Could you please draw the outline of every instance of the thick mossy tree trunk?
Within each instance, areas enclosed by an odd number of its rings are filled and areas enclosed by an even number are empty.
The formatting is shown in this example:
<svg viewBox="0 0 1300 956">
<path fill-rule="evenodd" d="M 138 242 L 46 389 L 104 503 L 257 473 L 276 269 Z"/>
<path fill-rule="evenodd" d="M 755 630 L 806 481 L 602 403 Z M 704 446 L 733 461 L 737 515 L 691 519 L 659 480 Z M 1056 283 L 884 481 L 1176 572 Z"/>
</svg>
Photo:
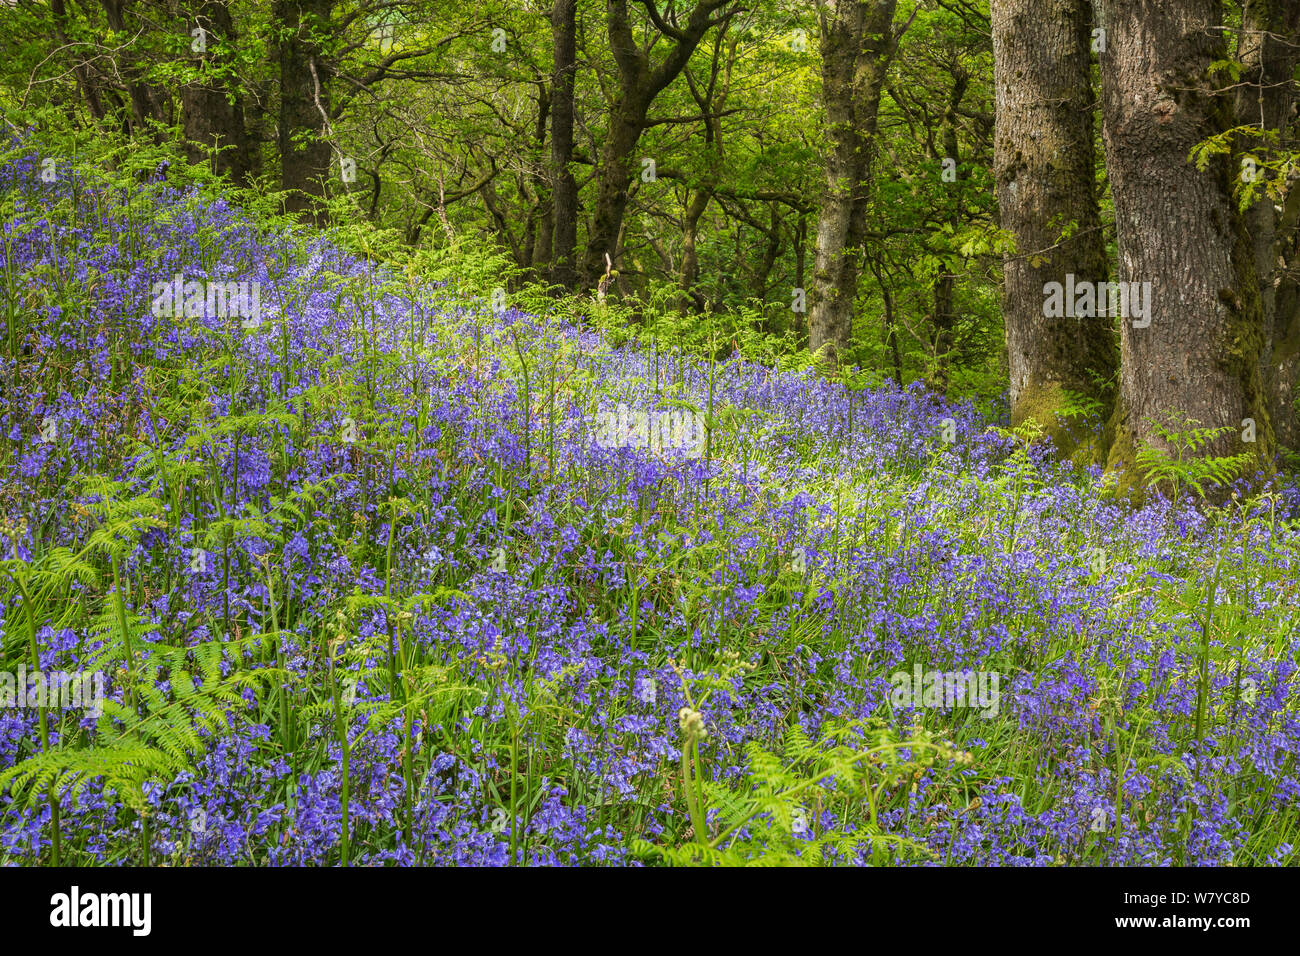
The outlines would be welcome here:
<svg viewBox="0 0 1300 956">
<path fill-rule="evenodd" d="M 829 146 L 825 167 L 827 189 L 818 216 L 813 284 L 808 297 L 809 347 L 832 365 L 838 365 L 850 341 L 864 237 L 867 230 L 871 171 L 881 95 L 901 32 L 894 32 L 895 0 L 818 0 L 826 134 Z"/>
<path fill-rule="evenodd" d="M 1151 286 L 1148 317 L 1121 321 L 1120 403 L 1108 466 L 1122 470 L 1122 488 L 1138 480 L 1134 457 L 1143 446 L 1171 452 L 1156 426 L 1232 427 L 1200 452 L 1217 458 L 1247 452 L 1269 463 L 1275 445 L 1260 373 L 1263 319 L 1252 245 L 1232 192 L 1239 161 L 1228 156 L 1215 157 L 1203 172 L 1188 158 L 1195 146 L 1231 127 L 1231 102 L 1211 85 L 1210 65 L 1226 58 L 1221 2 L 1217 0 L 1182 0 L 1175 4 L 1145 0 L 1104 0 L 1100 7 L 1107 48 L 1101 59 L 1105 144 L 1113 194 L 1119 246 L 1119 280 Z M 1245 419 L 1254 420 L 1253 442 L 1246 443 Z"/>
<path fill-rule="evenodd" d="M 1063 423 L 1058 417 L 1070 392 L 1101 403 L 1103 415 L 1109 416 L 1119 355 L 1115 319 L 1099 310 L 1088 316 L 1048 316 L 1045 288 L 1052 283 L 1101 283 L 1107 280 L 1108 262 L 1097 197 L 1094 140 L 1094 95 L 1090 73 L 1093 40 L 1091 6 L 1088 0 L 993 0 L 991 9 L 995 70 L 995 177 L 1002 227 L 1015 236 L 1017 250 L 1004 261 L 1003 309 L 1009 368 L 1012 425 L 1034 419 L 1052 436 L 1063 456 L 1081 453 L 1092 462 L 1104 461 L 1105 449 L 1091 439 L 1080 417 Z"/>
</svg>

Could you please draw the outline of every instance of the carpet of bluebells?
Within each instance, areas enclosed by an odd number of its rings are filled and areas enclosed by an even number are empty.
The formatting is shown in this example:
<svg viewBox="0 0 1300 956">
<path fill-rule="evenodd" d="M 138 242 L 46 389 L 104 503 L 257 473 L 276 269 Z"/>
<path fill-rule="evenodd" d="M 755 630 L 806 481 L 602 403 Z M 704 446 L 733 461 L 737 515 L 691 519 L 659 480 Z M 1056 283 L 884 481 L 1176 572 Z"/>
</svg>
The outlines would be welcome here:
<svg viewBox="0 0 1300 956">
<path fill-rule="evenodd" d="M 103 712 L 12 704 L 0 710 L 0 863 L 99 865 L 653 865 L 690 862 L 951 865 L 1275 865 L 1294 862 L 1300 800 L 1296 665 L 1300 646 L 1300 495 L 1282 481 L 1213 509 L 1182 493 L 1130 505 L 1104 476 L 1053 462 L 1039 442 L 917 387 L 850 389 L 809 372 L 642 338 L 620 343 L 571 317 L 495 308 L 489 290 L 424 279 L 344 251 L 338 237 L 260 225 L 218 196 L 152 182 L 108 188 L 67 169 L 44 183 L 39 155 L 15 153 L 0 170 L 5 347 L 0 368 L 1 668 L 107 674 Z M 220 314 L 155 316 L 153 286 L 176 277 L 260 282 L 260 323 Z M 633 410 L 688 410 L 708 423 L 705 446 L 652 448 L 594 440 L 599 415 L 622 404 Z M 896 701 L 891 674 L 924 671 L 997 673 L 1001 698 L 993 709 Z"/>
</svg>

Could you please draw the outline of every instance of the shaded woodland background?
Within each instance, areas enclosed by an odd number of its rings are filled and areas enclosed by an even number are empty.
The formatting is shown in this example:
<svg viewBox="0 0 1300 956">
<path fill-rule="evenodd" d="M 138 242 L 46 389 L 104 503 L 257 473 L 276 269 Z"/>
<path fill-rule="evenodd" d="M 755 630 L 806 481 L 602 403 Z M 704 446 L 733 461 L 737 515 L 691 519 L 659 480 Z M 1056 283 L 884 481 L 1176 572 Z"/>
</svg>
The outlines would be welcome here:
<svg viewBox="0 0 1300 956">
<path fill-rule="evenodd" d="M 1171 452 L 1181 435 L 1204 430 L 1203 454 L 1246 458 L 1267 472 L 1300 446 L 1295 397 L 1300 367 L 1294 81 L 1300 41 L 1300 3 L 1120 0 L 879 0 L 695 0 L 575 0 L 457 3 L 440 0 L 155 0 L 17 0 L 1 6 L 3 100 L 11 129 L 37 129 L 67 157 L 102 151 L 105 164 L 147 170 L 171 154 L 174 182 L 220 176 L 305 221 L 363 231 L 376 256 L 497 257 L 510 290 L 530 283 L 628 305 L 634 319 L 653 309 L 730 322 L 731 335 L 760 336 L 776 355 L 807 354 L 859 382 L 915 382 L 1041 423 L 1065 455 L 1139 476 L 1143 448 Z M 1154 320 L 1143 329 L 1114 315 L 1047 318 L 1043 287 L 1066 279 L 1152 283 Z"/>
</svg>

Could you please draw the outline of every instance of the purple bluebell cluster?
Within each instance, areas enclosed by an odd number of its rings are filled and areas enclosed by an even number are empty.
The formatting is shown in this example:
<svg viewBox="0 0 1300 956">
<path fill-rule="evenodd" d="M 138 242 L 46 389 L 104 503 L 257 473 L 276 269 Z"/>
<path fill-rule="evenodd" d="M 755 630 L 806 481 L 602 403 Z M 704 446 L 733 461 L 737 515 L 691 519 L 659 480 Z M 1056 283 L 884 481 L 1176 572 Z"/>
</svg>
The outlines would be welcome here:
<svg viewBox="0 0 1300 956">
<path fill-rule="evenodd" d="M 681 792 L 682 712 L 708 684 L 699 774 L 743 798 L 755 781 L 751 744 L 789 763 L 787 734 L 877 719 L 902 730 L 919 723 L 972 756 L 969 762 L 940 761 L 878 790 L 876 827 L 919 851 L 880 841 L 886 860 L 940 864 L 1280 864 L 1293 861 L 1300 816 L 1296 690 L 1300 494 L 1282 485 L 1214 512 L 1156 497 L 1139 509 L 1114 499 L 1102 475 L 1082 475 L 991 425 L 979 411 L 915 387 L 851 390 L 808 371 L 625 346 L 569 322 L 494 308 L 467 286 L 416 284 L 325 237 L 266 230 L 223 200 L 153 182 L 127 198 L 71 177 L 43 184 L 34 154 L 0 167 L 6 347 L 0 369 L 0 496 L 6 521 L 3 559 L 34 569 L 54 548 L 84 549 L 98 526 L 88 476 L 111 480 L 116 498 L 153 500 L 159 519 L 130 542 L 117 586 L 102 554 L 86 557 L 99 574 L 48 594 L 35 635 L 42 668 L 96 667 L 120 633 L 102 622 L 121 595 L 150 689 L 167 698 L 173 673 L 145 666 L 162 649 L 231 642 L 220 670 L 233 695 L 181 770 L 142 782 L 143 810 L 87 772 L 56 794 L 65 863 L 142 863 L 212 864 L 311 865 L 348 863 L 418 865 L 625 865 L 645 862 L 633 841 L 675 847 L 695 837 Z M 201 282 L 258 282 L 263 321 L 249 330 L 234 316 L 151 315 L 151 287 L 178 275 Z M 596 442 L 598 417 L 623 405 L 647 413 L 689 408 L 710 424 L 707 452 Z M 1000 675 L 997 712 L 890 701 L 890 674 L 917 669 Z M 49 862 L 53 840 L 51 807 L 42 789 L 0 789 L 0 862 Z M 801 840 L 866 832 L 867 803 L 849 799 L 822 783 L 827 811 L 805 792 Z M 0 772 L 20 766 L 42 750 L 37 711 L 0 707 Z M 93 754 L 124 723 L 57 713 L 50 748 Z M 28 651 L 21 594 L 5 582 L 2 669 L 13 670 Z M 132 707 L 131 675 L 119 666 L 108 673 L 108 699 Z M 761 825 L 740 834 L 754 860 L 765 853 Z M 850 865 L 880 858 L 860 847 L 825 859 Z"/>
</svg>

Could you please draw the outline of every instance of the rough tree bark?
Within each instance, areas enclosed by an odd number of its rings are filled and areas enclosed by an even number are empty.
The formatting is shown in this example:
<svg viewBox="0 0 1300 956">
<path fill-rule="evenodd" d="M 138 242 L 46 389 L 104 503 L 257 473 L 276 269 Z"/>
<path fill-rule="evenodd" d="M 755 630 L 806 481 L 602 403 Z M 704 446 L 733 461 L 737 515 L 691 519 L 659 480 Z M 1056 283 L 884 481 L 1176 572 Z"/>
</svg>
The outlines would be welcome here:
<svg viewBox="0 0 1300 956">
<path fill-rule="evenodd" d="M 1231 431 L 1206 446 L 1202 454 L 1216 457 L 1249 451 L 1268 464 L 1274 451 L 1273 432 L 1262 386 L 1259 362 L 1263 343 L 1263 320 L 1252 246 L 1232 192 L 1237 162 L 1220 155 L 1202 172 L 1188 158 L 1194 146 L 1231 127 L 1231 103 L 1211 85 L 1209 65 L 1226 58 L 1221 0 L 1181 0 L 1176 4 L 1144 0 L 1102 0 L 1099 13 L 1108 48 L 1102 60 L 1104 137 L 1117 223 L 1120 281 L 1153 284 L 1148 327 L 1136 328 L 1133 320 L 1121 321 L 1120 405 L 1108 465 L 1122 470 L 1121 488 L 1136 482 L 1135 455 L 1144 445 L 1169 452 L 1152 421 L 1178 426 L 1191 419 L 1202 428 L 1233 426 Z M 1242 421 L 1255 420 L 1256 442 L 1244 443 Z"/>
<path fill-rule="evenodd" d="M 809 348 L 836 366 L 850 340 L 863 241 L 867 228 L 869 183 L 882 89 L 902 31 L 892 29 L 897 0 L 818 0 L 826 133 L 830 144 L 825 167 L 827 192 L 819 212 L 813 282 L 809 297 Z"/>
<path fill-rule="evenodd" d="M 1091 79 L 1092 21 L 1090 0 L 994 0 L 991 6 L 995 79 L 994 173 L 1002 228 L 1015 235 L 1016 251 L 1004 261 L 1003 310 L 1009 366 L 1012 425 L 1034 418 L 1053 438 L 1062 454 L 1075 454 L 1087 433 L 1057 420 L 1068 390 L 1102 402 L 1105 416 L 1110 414 L 1119 355 L 1115 318 L 1108 316 L 1049 318 L 1045 313 L 1045 286 L 1074 274 L 1077 282 L 1105 282 L 1109 270 L 1096 190 L 1094 135 L 1094 93 Z M 1095 461 L 1102 460 L 1106 449 L 1088 444 L 1087 453 Z"/>
</svg>

